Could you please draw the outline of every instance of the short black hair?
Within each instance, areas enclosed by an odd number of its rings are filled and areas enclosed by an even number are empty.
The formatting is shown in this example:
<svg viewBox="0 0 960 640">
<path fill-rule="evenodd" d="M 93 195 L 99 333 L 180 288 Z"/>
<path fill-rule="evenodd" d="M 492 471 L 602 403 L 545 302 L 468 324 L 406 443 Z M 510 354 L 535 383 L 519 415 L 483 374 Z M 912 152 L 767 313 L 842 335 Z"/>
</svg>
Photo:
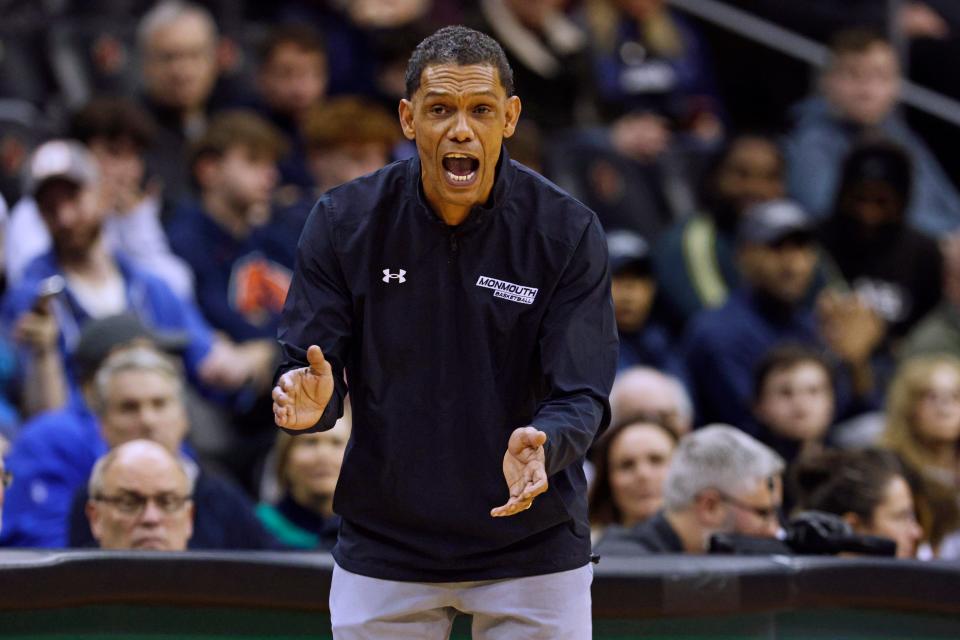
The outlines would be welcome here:
<svg viewBox="0 0 960 640">
<path fill-rule="evenodd" d="M 69 132 L 71 137 L 88 144 L 95 138 L 104 138 L 111 141 L 116 141 L 127 138 L 142 151 L 151 146 L 156 138 L 157 126 L 151 115 L 133 101 L 127 98 L 106 96 L 92 99 L 70 117 Z"/>
<path fill-rule="evenodd" d="M 759 402 L 763 394 L 768 380 L 773 374 L 788 370 L 803 364 L 813 364 L 820 367 L 826 375 L 830 388 L 833 392 L 834 378 L 832 367 L 824 354 L 803 344 L 785 343 L 774 347 L 765 353 L 754 369 L 753 388 L 753 402 Z"/>
<path fill-rule="evenodd" d="M 408 63 L 405 79 L 407 99 L 411 98 L 420 85 L 422 72 L 430 65 L 443 64 L 469 65 L 488 64 L 498 70 L 501 84 L 508 97 L 514 95 L 513 73 L 502 47 L 491 37 L 478 31 L 459 25 L 455 25 L 442 28 L 426 38 L 416 47 Z"/>
</svg>

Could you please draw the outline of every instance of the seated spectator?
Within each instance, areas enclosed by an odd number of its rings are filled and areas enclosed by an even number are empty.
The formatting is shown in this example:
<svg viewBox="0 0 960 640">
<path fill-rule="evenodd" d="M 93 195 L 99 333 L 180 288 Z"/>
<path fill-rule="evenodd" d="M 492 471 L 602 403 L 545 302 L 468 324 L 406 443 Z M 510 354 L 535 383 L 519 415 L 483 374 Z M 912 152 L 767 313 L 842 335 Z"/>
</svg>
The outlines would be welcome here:
<svg viewBox="0 0 960 640">
<path fill-rule="evenodd" d="M 261 48 L 256 80 L 258 92 L 257 111 L 285 134 L 290 145 L 288 151 L 278 164 L 281 185 L 293 185 L 302 189 L 309 189 L 315 183 L 307 168 L 305 142 L 302 132 L 309 112 L 324 101 L 328 83 L 328 60 L 323 41 L 315 30 L 304 24 L 288 24 L 276 27 L 270 32 Z"/>
<path fill-rule="evenodd" d="M 693 425 L 693 405 L 684 385 L 679 379 L 648 367 L 633 367 L 618 373 L 610 394 L 611 414 L 611 424 L 617 424 L 633 415 L 643 414 L 656 417 L 671 429 L 679 437 L 689 432 Z"/>
<path fill-rule="evenodd" d="M 799 509 L 825 512 L 841 516 L 857 534 L 886 537 L 896 542 L 896 557 L 901 558 L 915 558 L 923 532 L 917 520 L 913 491 L 907 479 L 907 473 L 895 455 L 881 450 L 869 449 L 858 451 L 827 451 L 800 460 L 792 476 L 797 488 Z"/>
<path fill-rule="evenodd" d="M 524 105 L 524 119 L 536 124 L 540 131 L 548 134 L 580 124 L 591 94 L 589 48 L 586 33 L 564 13 L 565 2 L 558 0 L 480 0 L 476 18 L 470 26 L 489 34 L 502 43 L 514 76 L 514 82 L 520 94 L 538 97 Z"/>
<path fill-rule="evenodd" d="M 773 349 L 763 356 L 757 367 L 754 378 L 753 411 L 757 426 L 753 430 L 759 440 L 777 452 L 789 465 L 799 458 L 819 452 L 822 448 L 835 414 L 835 402 L 831 366 L 819 351 L 800 346 L 784 345 Z"/>
<path fill-rule="evenodd" d="M 201 6 L 177 0 L 162 0 L 143 16 L 137 28 L 138 57 L 141 62 L 144 85 L 143 102 L 159 125 L 157 139 L 148 156 L 148 164 L 161 180 L 165 199 L 174 204 L 191 193 L 190 178 L 186 156 L 188 143 L 204 133 L 214 100 L 214 92 L 218 75 L 217 46 L 219 37 L 216 24 L 211 14 Z"/>
<path fill-rule="evenodd" d="M 189 545 L 191 549 L 255 549 L 274 548 L 275 542 L 256 518 L 251 502 L 235 484 L 209 472 L 181 452 L 189 425 L 183 398 L 183 378 L 169 359 L 152 348 L 133 346 L 114 353 L 99 368 L 93 381 L 91 403 L 100 418 L 103 444 L 112 449 L 132 439 L 143 438 L 155 441 L 173 454 L 177 454 L 189 470 L 194 482 L 193 501 L 197 508 L 193 537 Z M 68 542 L 71 547 L 92 547 L 94 541 L 84 513 L 89 494 L 82 488 L 74 497 L 68 521 Z"/>
<path fill-rule="evenodd" d="M 830 346 L 839 361 L 844 375 L 838 378 L 838 407 L 852 411 L 876 393 L 871 356 L 882 336 L 882 325 L 868 309 L 854 298 L 835 293 L 822 297 L 818 309 L 820 319 L 805 302 L 809 297 L 818 257 L 811 224 L 803 210 L 791 201 L 773 201 L 752 207 L 739 226 L 737 257 L 743 282 L 722 307 L 700 312 L 688 326 L 686 340 L 686 365 L 691 377 L 699 423 L 723 420 L 746 429 L 751 429 L 752 378 L 755 367 L 765 353 L 778 344 L 793 343 L 819 348 Z"/>
<path fill-rule="evenodd" d="M 658 288 L 652 270 L 649 245 L 638 235 L 625 231 L 611 231 L 607 236 L 611 274 L 611 290 L 620 340 L 618 370 L 641 365 L 653 367 L 682 379 L 686 377 L 683 363 L 666 328 L 651 319 L 650 314 Z"/>
<path fill-rule="evenodd" d="M 634 2 L 623 0 L 592 0 L 585 5 L 585 18 L 594 51 L 594 71 L 602 120 L 614 123 L 612 129 L 613 144 L 626 156 L 639 159 L 657 156 L 667 148 L 675 132 L 695 140 L 712 143 L 719 140 L 723 130 L 708 57 L 703 42 L 691 25 L 661 0 Z"/>
<path fill-rule="evenodd" d="M 137 266 L 165 281 L 175 293 L 186 299 L 192 298 L 192 275 L 186 265 L 172 254 L 159 219 L 161 204 L 156 181 L 146 181 L 145 154 L 154 142 L 156 127 L 151 117 L 134 103 L 123 98 L 99 98 L 89 102 L 72 116 L 69 131 L 70 137 L 83 143 L 91 152 L 100 175 L 99 205 L 109 214 L 104 223 L 104 238 L 111 250 L 122 253 Z M 5 244 L 5 262 L 9 285 L 15 285 L 22 279 L 24 270 L 33 259 L 48 252 L 51 247 L 50 235 L 33 197 L 27 196 L 17 203 L 12 212 Z"/>
<path fill-rule="evenodd" d="M 862 142 L 854 147 L 844 162 L 833 214 L 822 226 L 820 236 L 822 244 L 853 291 L 885 321 L 891 339 L 901 338 L 921 318 L 932 310 L 940 298 L 943 274 L 941 252 L 935 240 L 907 226 L 906 215 L 911 192 L 912 167 L 909 156 L 898 146 L 884 141 Z"/>
<path fill-rule="evenodd" d="M 179 452 L 195 481 L 195 501 L 199 508 L 191 548 L 235 549 L 271 547 L 275 544 L 254 516 L 252 504 L 235 485 L 209 473 L 181 454 L 189 425 L 184 402 L 184 378 L 170 359 L 142 343 L 144 336 L 129 335 L 124 343 L 111 343 L 110 336 L 87 334 L 91 350 L 110 355 L 99 367 L 85 374 L 84 392 L 92 412 L 77 402 L 67 410 L 42 415 L 24 429 L 9 458 L 10 467 L 21 479 L 9 496 L 7 515 L 10 519 L 0 541 L 5 546 L 34 546 L 54 548 L 69 546 L 93 546 L 94 541 L 83 513 L 87 497 L 84 487 L 95 461 L 109 449 L 132 439 L 145 438 L 158 442 L 171 452 Z M 118 334 L 132 330 L 126 323 L 114 323 L 113 330 Z"/>
<path fill-rule="evenodd" d="M 905 338 L 900 345 L 897 354 L 902 360 L 916 355 L 947 354 L 960 358 L 960 235 L 954 234 L 941 240 L 940 247 L 943 253 L 943 273 L 942 296 L 940 304 L 924 317 Z"/>
<path fill-rule="evenodd" d="M 86 512 L 93 535 L 102 549 L 135 550 L 184 551 L 193 532 L 194 509 L 192 479 L 183 463 L 160 444 L 147 440 L 132 440 L 116 447 L 97 461 L 92 470 L 88 487 L 89 499 L 86 506 Z"/>
<path fill-rule="evenodd" d="M 136 344 L 150 345 L 173 352 L 182 349 L 186 342 L 183 336 L 150 332 L 134 315 L 122 315 L 89 322 L 82 331 L 75 354 L 75 366 L 83 396 L 72 397 L 65 408 L 44 413 L 26 422 L 11 449 L 8 460 L 9 469 L 21 478 L 8 494 L 7 527 L 0 537 L 0 546 L 57 548 L 66 546 L 66 523 L 72 497 L 86 480 L 96 459 L 106 451 L 97 418 L 89 409 L 84 398 L 92 398 L 94 373 L 111 352 Z"/>
<path fill-rule="evenodd" d="M 207 131 L 193 146 L 191 163 L 200 194 L 199 201 L 182 203 L 168 224 L 167 229 L 172 247 L 191 267 L 196 276 L 196 295 L 198 306 L 212 326 L 240 344 L 241 349 L 249 351 L 260 380 L 265 384 L 273 375 L 277 323 L 289 286 L 300 229 L 284 220 L 272 218 L 270 204 L 277 177 L 276 163 L 284 147 L 282 136 L 276 128 L 251 112 L 231 110 L 215 117 Z"/>
<path fill-rule="evenodd" d="M 0 453 L 0 532 L 2 532 L 3 526 L 3 510 L 5 499 L 5 495 L 6 491 L 13 481 L 13 477 L 12 473 L 6 470 L 4 459 L 6 451 L 5 452 Z"/>
<path fill-rule="evenodd" d="M 924 489 L 932 502 L 930 522 L 924 522 L 925 535 L 935 554 L 945 536 L 960 528 L 960 517 L 956 500 L 957 492 L 960 487 L 960 445 L 960 361 L 953 357 L 932 355 L 914 358 L 903 363 L 889 387 L 885 426 L 880 443 L 896 453 L 913 470 L 920 474 L 925 483 Z"/>
<path fill-rule="evenodd" d="M 279 432 L 275 448 L 277 481 L 282 490 L 282 496 L 276 504 L 261 503 L 255 512 L 269 532 L 284 545 L 293 548 L 331 550 L 337 541 L 340 519 L 333 511 L 334 494 L 351 428 L 348 404 L 345 414 L 330 430 L 293 436 Z"/>
<path fill-rule="evenodd" d="M 322 106 L 311 111 L 305 122 L 304 134 L 306 142 L 308 166 L 316 186 L 316 193 L 309 198 L 312 207 L 315 197 L 336 186 L 381 168 L 390 162 L 393 149 L 400 140 L 400 131 L 395 117 L 377 104 L 361 98 L 344 96 L 331 99 Z"/>
<path fill-rule="evenodd" d="M 708 547 L 710 536 L 716 533 L 734 533 L 752 536 L 774 537 L 780 529 L 783 460 L 773 451 L 736 428 L 726 425 L 709 425 L 681 438 L 671 460 L 663 491 L 663 509 L 652 517 L 630 528 L 611 526 L 595 548 L 596 552 L 613 556 L 659 553 L 704 553 Z"/>
<path fill-rule="evenodd" d="M 680 222 L 658 238 L 653 257 L 662 302 L 669 316 L 682 327 L 700 309 L 720 307 L 740 282 L 735 257 L 737 224 L 752 205 L 784 196 L 784 161 L 780 149 L 771 138 L 757 134 L 742 134 L 733 137 L 717 154 L 707 169 L 700 193 L 702 211 Z"/>
<path fill-rule="evenodd" d="M 39 147 L 30 161 L 30 184 L 40 212 L 52 238 L 52 249 L 29 264 L 21 283 L 7 292 L 0 313 L 4 326 L 12 328 L 34 317 L 38 303 L 49 310 L 47 327 L 23 354 L 28 380 L 24 388 L 52 393 L 66 379 L 73 394 L 78 393 L 71 357 L 75 349 L 80 331 L 89 320 L 127 312 L 135 313 L 146 324 L 157 330 L 186 332 L 190 341 L 184 352 L 184 362 L 191 380 L 204 384 L 210 390 L 234 391 L 255 378 L 260 363 L 249 353 L 214 335 L 194 305 L 178 298 L 163 281 L 141 270 L 121 254 L 111 251 L 102 237 L 106 211 L 98 205 L 101 183 L 92 155 L 77 142 L 54 140 Z M 62 293 L 44 301 L 38 294 L 42 283 L 58 275 L 66 285 Z M 36 403 L 45 409 L 63 407 L 63 394 Z"/>
<path fill-rule="evenodd" d="M 590 496 L 590 518 L 595 538 L 609 525 L 631 527 L 654 515 L 663 505 L 663 486 L 671 456 L 679 436 L 657 417 L 635 415 L 623 420 L 606 431 L 593 448 L 591 456 L 596 473 Z"/>
<path fill-rule="evenodd" d="M 911 158 L 914 168 L 912 195 L 906 216 L 907 222 L 918 230 L 937 235 L 960 227 L 960 195 L 923 141 L 912 132 L 903 118 L 896 113 L 903 79 L 896 52 L 890 43 L 882 36 L 861 30 L 848 30 L 836 34 L 830 46 L 831 58 L 821 82 L 823 96 L 809 99 L 795 107 L 795 124 L 787 139 L 788 192 L 808 209 L 812 215 L 823 218 L 829 214 L 836 198 L 843 159 L 854 145 L 865 135 L 880 133 L 903 146 Z"/>
</svg>

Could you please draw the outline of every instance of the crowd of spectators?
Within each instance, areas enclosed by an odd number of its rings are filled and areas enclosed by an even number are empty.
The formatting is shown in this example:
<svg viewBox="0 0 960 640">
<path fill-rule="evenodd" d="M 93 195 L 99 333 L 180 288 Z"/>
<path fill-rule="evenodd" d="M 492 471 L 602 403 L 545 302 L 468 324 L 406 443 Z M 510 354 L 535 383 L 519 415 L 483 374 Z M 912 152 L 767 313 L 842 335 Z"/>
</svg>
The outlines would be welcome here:
<svg viewBox="0 0 960 640">
<path fill-rule="evenodd" d="M 745 64 L 742 47 L 662 0 L 286 0 L 273 3 L 100 0 L 94 2 L 6 3 L 7 26 L 0 28 L 0 201 L 3 285 L 0 313 L 0 546 L 189 549 L 330 549 L 337 539 L 333 493 L 351 428 L 349 412 L 330 432 L 295 437 L 276 433 L 268 396 L 279 355 L 275 338 L 301 230 L 319 194 L 416 152 L 402 136 L 395 113 L 408 55 L 421 39 L 442 24 L 463 23 L 490 33 L 505 47 L 523 105 L 521 125 L 506 145 L 512 158 L 535 168 L 595 210 L 607 232 L 620 353 L 610 426 L 595 442 L 590 461 L 592 534 L 600 554 L 703 553 L 717 534 L 783 539 L 792 515 L 822 511 L 847 533 L 890 538 L 898 557 L 960 558 L 960 195 L 956 157 L 932 131 L 957 132 L 915 119 L 899 102 L 906 74 L 917 75 L 948 94 L 960 93 L 952 80 L 930 72 L 931 52 L 958 51 L 960 16 L 949 3 L 910 1 L 891 19 L 885 2 L 731 2 L 830 45 L 827 65 L 813 73 L 762 55 Z M 902 66 L 904 48 L 918 55 Z"/>
</svg>

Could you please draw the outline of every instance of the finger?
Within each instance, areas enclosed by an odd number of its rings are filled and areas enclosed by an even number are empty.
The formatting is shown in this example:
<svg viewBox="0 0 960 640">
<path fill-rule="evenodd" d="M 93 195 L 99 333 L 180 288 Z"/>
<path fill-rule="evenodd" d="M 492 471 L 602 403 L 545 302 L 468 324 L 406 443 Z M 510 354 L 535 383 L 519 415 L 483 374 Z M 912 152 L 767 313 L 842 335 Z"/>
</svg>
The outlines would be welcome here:
<svg viewBox="0 0 960 640">
<path fill-rule="evenodd" d="M 524 490 L 519 496 L 520 500 L 529 501 L 546 491 L 548 487 L 548 483 L 546 477 L 536 477 L 534 481 L 527 485 Z"/>
<path fill-rule="evenodd" d="M 536 448 L 542 446 L 546 441 L 547 437 L 545 433 L 533 427 L 526 427 L 522 435 L 522 439 L 525 445 L 529 447 Z"/>
<path fill-rule="evenodd" d="M 307 359 L 313 372 L 320 374 L 326 374 L 329 370 L 329 365 L 325 359 L 322 351 L 318 345 L 311 345 L 307 351 Z"/>
<path fill-rule="evenodd" d="M 292 404 L 291 398 L 278 387 L 274 387 L 272 395 L 275 405 L 284 408 Z"/>
<path fill-rule="evenodd" d="M 500 517 L 511 516 L 531 508 L 532 501 L 522 501 L 511 498 L 506 504 L 491 510 L 491 516 L 496 517 Z"/>
<path fill-rule="evenodd" d="M 287 372 L 282 375 L 279 381 L 278 385 L 283 392 L 288 393 L 292 392 L 295 387 L 294 377 L 292 372 Z"/>
</svg>

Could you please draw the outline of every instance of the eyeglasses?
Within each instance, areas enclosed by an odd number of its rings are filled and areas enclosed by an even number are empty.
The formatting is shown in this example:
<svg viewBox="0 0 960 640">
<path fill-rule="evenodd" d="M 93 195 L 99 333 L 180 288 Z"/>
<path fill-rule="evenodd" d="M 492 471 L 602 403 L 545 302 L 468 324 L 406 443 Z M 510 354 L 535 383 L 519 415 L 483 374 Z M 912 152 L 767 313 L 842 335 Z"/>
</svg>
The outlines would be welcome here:
<svg viewBox="0 0 960 640">
<path fill-rule="evenodd" d="M 8 471 L 4 471 L 0 474 L 0 478 L 2 478 L 2 487 L 5 489 L 10 487 L 13 481 L 13 476 L 12 472 Z"/>
<path fill-rule="evenodd" d="M 113 496 L 106 496 L 100 495 L 93 497 L 94 501 L 109 504 L 122 513 L 130 515 L 137 515 L 142 513 L 149 501 L 153 501 L 162 512 L 170 514 L 178 512 L 193 497 L 167 493 L 151 496 L 147 496 L 134 492 L 128 492 Z"/>
<path fill-rule="evenodd" d="M 774 505 L 766 507 L 759 507 L 748 504 L 733 497 L 728 494 L 722 492 L 720 493 L 722 500 L 739 508 L 753 514 L 762 520 L 769 521 L 771 520 L 782 521 L 782 509 L 781 505 Z"/>
</svg>

